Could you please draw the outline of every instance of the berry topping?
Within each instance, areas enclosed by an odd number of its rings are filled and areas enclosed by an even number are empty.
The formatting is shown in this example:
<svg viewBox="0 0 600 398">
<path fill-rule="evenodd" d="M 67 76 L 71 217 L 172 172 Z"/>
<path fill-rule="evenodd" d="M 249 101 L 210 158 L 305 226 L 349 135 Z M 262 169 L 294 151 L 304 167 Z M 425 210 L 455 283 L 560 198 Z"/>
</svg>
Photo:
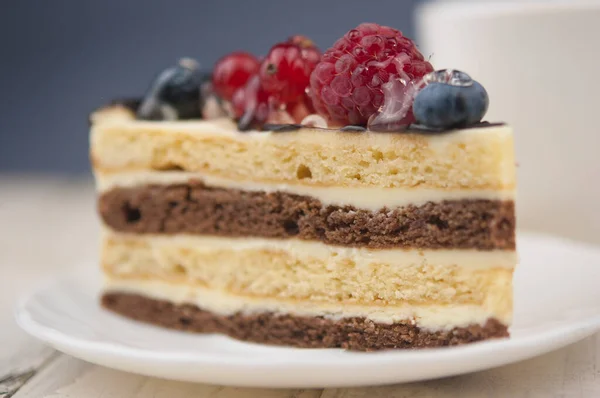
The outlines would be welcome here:
<svg viewBox="0 0 600 398">
<path fill-rule="evenodd" d="M 191 59 L 186 58 L 179 61 L 177 65 L 169 68 L 160 73 L 151 86 L 137 111 L 137 117 L 141 119 L 158 120 L 167 120 L 201 118 L 202 99 L 200 88 L 203 82 L 208 78 L 200 72 L 198 63 Z"/>
<path fill-rule="evenodd" d="M 434 128 L 443 128 L 462 127 L 477 123 L 481 120 L 487 110 L 489 102 L 486 90 L 477 82 L 473 80 L 466 73 L 454 70 L 442 70 L 431 73 L 424 77 L 423 81 L 426 85 L 416 96 L 413 106 L 413 112 L 416 119 L 420 124 Z"/>
<path fill-rule="evenodd" d="M 384 102 L 380 110 L 369 118 L 367 125 L 370 130 L 375 131 L 400 131 L 406 129 L 414 120 L 412 109 L 414 99 L 419 90 L 423 85 L 422 80 L 414 80 L 405 84 L 401 81 L 397 79 L 392 79 L 381 86 L 384 93 Z"/>
<path fill-rule="evenodd" d="M 246 131 L 253 128 L 261 128 L 275 107 L 275 104 L 268 92 L 266 92 L 262 86 L 258 74 L 251 77 L 246 85 L 235 92 L 232 99 L 232 105 L 234 117 L 238 122 L 238 127 L 240 131 Z"/>
<path fill-rule="evenodd" d="M 317 48 L 304 38 L 300 39 L 300 36 L 294 36 L 290 42 L 276 44 L 270 51 L 262 63 L 259 72 L 261 83 L 265 90 L 278 102 L 282 104 L 290 104 L 298 101 L 305 93 L 309 85 L 310 74 L 314 69 L 320 58 L 320 54 Z M 297 44 L 294 41 L 301 44 Z"/>
<path fill-rule="evenodd" d="M 242 52 L 234 52 L 220 59 L 216 64 L 213 71 L 213 84 L 215 92 L 225 100 L 231 100 L 236 90 L 245 86 L 250 77 L 258 72 L 260 64 L 259 60 L 254 56 L 248 53 Z"/>
<path fill-rule="evenodd" d="M 370 117 L 378 113 L 384 103 L 385 85 L 389 82 L 398 82 L 404 89 L 397 87 L 388 87 L 389 95 L 395 95 L 394 102 L 405 104 L 404 115 L 394 115 L 407 124 L 413 121 L 410 109 L 410 101 L 413 97 L 407 97 L 412 82 L 421 78 L 434 69 L 417 49 L 414 43 L 399 31 L 388 27 L 369 23 L 365 23 L 350 31 L 323 54 L 322 59 L 310 77 L 311 94 L 316 111 L 328 119 L 334 124 L 343 125 L 367 125 Z"/>
<path fill-rule="evenodd" d="M 306 37 L 297 35 L 290 38 L 287 42 L 276 44 L 262 62 L 257 73 L 250 77 L 246 84 L 235 90 L 231 97 L 231 103 L 234 117 L 238 122 L 239 129 L 243 131 L 254 128 L 261 128 L 265 123 L 274 124 L 279 124 L 299 122 L 314 110 L 310 99 L 307 95 L 310 74 L 320 59 L 320 53 L 316 46 Z"/>
</svg>

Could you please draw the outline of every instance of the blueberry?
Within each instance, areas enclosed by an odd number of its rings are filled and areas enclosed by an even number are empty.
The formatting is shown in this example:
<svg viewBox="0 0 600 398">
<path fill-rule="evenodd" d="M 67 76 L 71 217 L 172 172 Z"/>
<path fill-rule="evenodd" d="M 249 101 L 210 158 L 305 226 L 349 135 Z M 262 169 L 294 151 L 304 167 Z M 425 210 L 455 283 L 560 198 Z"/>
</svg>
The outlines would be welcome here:
<svg viewBox="0 0 600 398">
<path fill-rule="evenodd" d="M 481 84 L 473 80 L 464 72 L 449 70 L 445 70 L 430 73 L 423 80 L 428 84 L 416 96 L 413 106 L 413 113 L 417 122 L 425 126 L 435 128 L 445 128 L 462 127 L 478 123 L 482 118 L 487 110 L 489 102 L 487 93 Z"/>
<path fill-rule="evenodd" d="M 177 65 L 167 68 L 157 76 L 138 109 L 137 115 L 139 119 L 160 120 L 191 119 L 201 117 L 202 99 L 200 87 L 207 77 L 201 72 L 197 63 L 190 59 L 182 59 Z"/>
</svg>

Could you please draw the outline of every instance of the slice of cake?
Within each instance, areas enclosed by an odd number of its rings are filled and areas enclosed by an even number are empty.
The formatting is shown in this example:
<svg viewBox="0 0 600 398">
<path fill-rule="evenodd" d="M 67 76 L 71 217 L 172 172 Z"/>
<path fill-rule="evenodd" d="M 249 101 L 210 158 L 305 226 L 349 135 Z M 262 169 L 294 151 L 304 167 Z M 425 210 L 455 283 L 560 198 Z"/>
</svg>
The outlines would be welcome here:
<svg viewBox="0 0 600 398">
<path fill-rule="evenodd" d="M 189 60 L 162 73 L 143 100 L 114 103 L 92 114 L 91 158 L 97 182 L 99 211 L 104 227 L 101 264 L 106 279 L 102 302 L 107 309 L 137 320 L 186 331 L 223 334 L 245 341 L 303 347 L 336 347 L 361 350 L 447 346 L 507 336 L 512 314 L 512 274 L 516 263 L 514 199 L 515 173 L 512 130 L 506 125 L 479 122 L 488 106 L 484 88 L 457 70 L 434 72 L 409 40 L 393 29 L 366 23 L 351 31 L 322 56 L 305 37 L 297 36 L 274 47 L 260 64 L 248 54 L 236 53 L 218 62 L 211 79 L 204 79 Z M 375 64 L 354 48 L 377 51 Z M 343 91 L 341 77 L 351 82 Z M 343 60 L 347 53 L 359 55 Z"/>
</svg>

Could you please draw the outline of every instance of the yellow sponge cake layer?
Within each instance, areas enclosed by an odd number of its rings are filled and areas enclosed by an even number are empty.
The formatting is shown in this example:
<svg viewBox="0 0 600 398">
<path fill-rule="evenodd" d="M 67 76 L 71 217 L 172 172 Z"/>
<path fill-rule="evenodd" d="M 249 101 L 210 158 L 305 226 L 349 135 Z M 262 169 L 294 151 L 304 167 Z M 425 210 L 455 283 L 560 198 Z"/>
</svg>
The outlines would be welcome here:
<svg viewBox="0 0 600 398">
<path fill-rule="evenodd" d="M 231 181 L 252 181 L 256 183 L 285 184 L 324 187 L 424 188 L 446 190 L 489 190 L 512 191 L 515 186 L 513 142 L 511 129 L 505 126 L 494 126 L 468 129 L 441 134 L 412 134 L 360 133 L 309 129 L 287 132 L 238 132 L 230 121 L 148 122 L 131 120 L 127 113 L 110 113 L 96 116 L 91 135 L 91 157 L 96 172 L 104 174 L 145 170 L 175 170 L 198 173 Z"/>
<path fill-rule="evenodd" d="M 172 237 L 140 237 L 109 234 L 104 244 L 102 261 L 105 272 L 116 278 L 157 278 L 175 283 L 192 284 L 237 295 L 286 300 L 304 300 L 316 303 L 370 305 L 376 306 L 469 304 L 486 308 L 488 315 L 509 322 L 512 309 L 510 296 L 513 267 L 515 256 L 513 251 L 499 251 L 481 252 L 465 250 L 384 250 L 352 249 L 296 240 L 236 239 L 176 236 Z"/>
</svg>

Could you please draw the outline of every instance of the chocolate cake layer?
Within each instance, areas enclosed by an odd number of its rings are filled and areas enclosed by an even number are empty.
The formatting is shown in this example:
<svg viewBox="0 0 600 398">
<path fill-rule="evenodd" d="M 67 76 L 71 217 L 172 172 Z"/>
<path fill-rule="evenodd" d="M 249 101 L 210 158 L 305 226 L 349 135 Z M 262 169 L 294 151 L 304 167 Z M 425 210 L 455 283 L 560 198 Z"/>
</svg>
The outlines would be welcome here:
<svg viewBox="0 0 600 398">
<path fill-rule="evenodd" d="M 102 194 L 99 199 L 99 211 L 104 222 L 115 231 L 133 233 L 173 234 L 180 233 L 213 235 L 231 237 L 301 238 L 337 245 L 376 248 L 452 248 L 488 250 L 495 249 L 515 249 L 515 222 L 514 205 L 512 201 L 489 200 L 464 200 L 431 202 L 418 206 L 411 205 L 394 209 L 382 209 L 375 212 L 350 206 L 324 206 L 318 199 L 281 192 L 269 193 L 210 187 L 197 182 L 183 185 L 151 185 L 129 188 L 115 188 Z"/>
<path fill-rule="evenodd" d="M 340 348 L 363 351 L 398 348 L 419 348 L 449 346 L 508 336 L 507 327 L 495 319 L 490 319 L 483 325 L 473 325 L 450 330 L 433 332 L 422 329 L 408 321 L 394 324 L 381 324 L 362 318 L 352 318 L 333 320 L 323 318 L 288 315 L 278 315 L 267 313 L 251 315 L 237 314 L 229 316 L 220 315 L 203 310 L 193 305 L 176 305 L 172 303 L 127 293 L 107 293 L 102 298 L 102 305 L 106 308 L 129 318 L 169 328 L 198 333 L 220 333 L 241 340 L 264 344 L 293 346 L 305 348 Z"/>
</svg>

